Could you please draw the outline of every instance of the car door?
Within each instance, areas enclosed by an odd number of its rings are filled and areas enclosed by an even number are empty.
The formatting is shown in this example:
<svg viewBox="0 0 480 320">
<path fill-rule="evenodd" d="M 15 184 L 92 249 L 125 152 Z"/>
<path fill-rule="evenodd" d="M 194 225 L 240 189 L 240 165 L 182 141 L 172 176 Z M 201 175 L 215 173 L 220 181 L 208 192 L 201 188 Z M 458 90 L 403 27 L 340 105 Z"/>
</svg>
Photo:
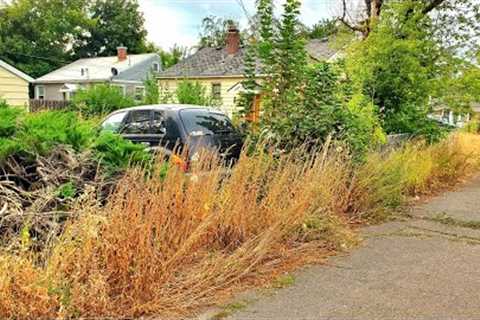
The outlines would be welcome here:
<svg viewBox="0 0 480 320">
<path fill-rule="evenodd" d="M 158 145 L 158 136 L 155 134 L 153 134 L 152 119 L 152 110 L 142 109 L 138 110 L 134 110 L 130 111 L 127 117 L 126 123 L 121 133 L 124 138 L 136 143 L 145 145 L 147 147 Z"/>
</svg>

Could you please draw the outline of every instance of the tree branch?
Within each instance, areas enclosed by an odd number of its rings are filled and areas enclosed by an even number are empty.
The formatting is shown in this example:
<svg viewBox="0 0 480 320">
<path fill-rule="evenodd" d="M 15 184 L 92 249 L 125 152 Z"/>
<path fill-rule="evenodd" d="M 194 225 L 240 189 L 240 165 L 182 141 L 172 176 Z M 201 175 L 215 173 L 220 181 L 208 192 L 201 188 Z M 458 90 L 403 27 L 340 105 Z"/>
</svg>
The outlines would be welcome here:
<svg viewBox="0 0 480 320">
<path fill-rule="evenodd" d="M 342 0 L 343 9 L 343 13 L 341 17 L 338 18 L 340 22 L 344 24 L 345 26 L 353 31 L 356 31 L 364 33 L 365 31 L 365 29 L 359 26 L 354 25 L 348 22 L 346 18 L 347 14 L 347 7 L 346 0 Z"/>
<path fill-rule="evenodd" d="M 428 4 L 427 4 L 425 8 L 422 11 L 423 14 L 427 14 L 431 11 L 438 7 L 439 6 L 446 1 L 444 0 L 433 0 Z"/>
</svg>

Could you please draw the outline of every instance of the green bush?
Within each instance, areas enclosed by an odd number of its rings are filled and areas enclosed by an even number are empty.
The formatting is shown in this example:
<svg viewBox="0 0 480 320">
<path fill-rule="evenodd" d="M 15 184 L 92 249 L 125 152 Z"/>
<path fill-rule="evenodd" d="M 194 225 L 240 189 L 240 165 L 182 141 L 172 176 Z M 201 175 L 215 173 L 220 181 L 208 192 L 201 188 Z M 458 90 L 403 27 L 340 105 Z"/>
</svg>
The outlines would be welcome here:
<svg viewBox="0 0 480 320">
<path fill-rule="evenodd" d="M 132 164 L 141 164 L 148 163 L 152 158 L 142 145 L 134 144 L 124 139 L 119 135 L 108 132 L 105 132 L 100 134 L 94 142 L 92 146 L 97 158 L 103 166 L 112 171 L 125 168 Z"/>
<path fill-rule="evenodd" d="M 217 106 L 221 104 L 221 101 L 214 99 L 207 93 L 207 88 L 197 81 L 196 82 L 185 80 L 179 83 L 175 93 L 176 95 L 177 102 L 181 104 L 186 104 L 206 106 Z"/>
<path fill-rule="evenodd" d="M 96 134 L 95 129 L 92 123 L 80 119 L 74 112 L 54 111 L 46 111 L 48 112 L 33 113 L 25 116 L 20 126 L 16 135 L 16 139 L 26 146 L 27 149 L 42 155 L 47 153 L 56 145 L 62 144 L 71 146 L 75 151 L 81 151 L 87 148 Z"/>
<path fill-rule="evenodd" d="M 73 104 L 76 109 L 86 116 L 93 116 L 104 115 L 123 108 L 134 106 L 135 102 L 133 98 L 128 96 L 124 96 L 120 89 L 117 87 L 105 84 L 98 84 L 87 89 L 79 90 L 73 98 Z"/>
<path fill-rule="evenodd" d="M 4 105 L 0 103 L 0 137 L 10 137 L 15 133 L 19 119 L 19 117 L 23 114 L 22 110 L 18 108 L 8 107 L 8 105 Z"/>
</svg>

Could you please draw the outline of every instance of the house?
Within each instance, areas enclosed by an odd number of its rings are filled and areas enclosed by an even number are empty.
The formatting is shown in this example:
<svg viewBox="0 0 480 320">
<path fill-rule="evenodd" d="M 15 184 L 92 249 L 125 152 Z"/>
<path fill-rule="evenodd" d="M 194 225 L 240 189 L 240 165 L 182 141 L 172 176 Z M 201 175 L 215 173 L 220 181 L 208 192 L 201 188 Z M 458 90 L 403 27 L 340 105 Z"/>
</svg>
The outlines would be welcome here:
<svg viewBox="0 0 480 320">
<path fill-rule="evenodd" d="M 167 91 L 170 93 L 174 93 L 179 82 L 186 80 L 197 81 L 206 87 L 213 97 L 222 102 L 222 111 L 226 112 L 231 115 L 235 112 L 236 100 L 239 93 L 244 88 L 241 84 L 244 78 L 244 60 L 246 48 L 240 46 L 240 35 L 237 27 L 231 26 L 228 31 L 226 37 L 226 48 L 203 48 L 175 65 L 158 74 L 159 85 L 162 91 Z M 306 46 L 309 57 L 312 61 L 331 61 L 339 57 L 338 50 L 332 49 L 327 40 L 312 40 Z M 261 80 L 261 65 L 256 72 Z"/>
<path fill-rule="evenodd" d="M 34 79 L 17 69 L 12 66 L 1 60 L 0 61 L 0 100 L 5 100 L 9 105 L 16 106 L 27 106 L 29 99 L 29 86 L 34 80 Z"/>
<path fill-rule="evenodd" d="M 151 72 L 157 73 L 161 71 L 161 60 L 158 54 L 153 53 L 129 55 L 126 47 L 119 47 L 117 50 L 117 56 L 90 58 L 81 59 L 45 75 L 35 80 L 35 99 L 42 100 L 67 101 L 71 99 L 77 90 L 93 85 L 101 83 L 106 83 L 118 87 L 124 94 L 133 96 L 138 100 L 142 100 L 145 90 L 143 81 L 148 77 Z"/>
</svg>

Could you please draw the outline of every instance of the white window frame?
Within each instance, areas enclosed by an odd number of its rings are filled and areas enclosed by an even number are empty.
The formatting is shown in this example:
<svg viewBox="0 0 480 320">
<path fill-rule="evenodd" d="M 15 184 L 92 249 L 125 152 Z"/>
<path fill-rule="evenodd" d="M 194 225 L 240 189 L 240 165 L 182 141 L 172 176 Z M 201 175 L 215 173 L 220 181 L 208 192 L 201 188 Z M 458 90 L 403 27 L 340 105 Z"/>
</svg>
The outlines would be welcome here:
<svg viewBox="0 0 480 320">
<path fill-rule="evenodd" d="M 43 85 L 37 85 L 35 88 L 35 98 L 39 100 L 45 100 L 46 93 L 45 86 Z M 43 93 L 43 95 L 40 95 L 40 89 L 42 89 Z M 42 96 L 42 98 L 39 97 Z"/>
<path fill-rule="evenodd" d="M 145 87 L 143 86 L 135 86 L 134 89 L 134 97 L 135 101 L 143 101 L 143 100 L 145 97 Z M 142 99 L 137 99 L 137 89 L 142 89 L 141 98 Z"/>
<path fill-rule="evenodd" d="M 156 62 L 153 62 L 152 65 L 152 70 L 155 72 L 160 72 L 160 63 Z"/>
</svg>

